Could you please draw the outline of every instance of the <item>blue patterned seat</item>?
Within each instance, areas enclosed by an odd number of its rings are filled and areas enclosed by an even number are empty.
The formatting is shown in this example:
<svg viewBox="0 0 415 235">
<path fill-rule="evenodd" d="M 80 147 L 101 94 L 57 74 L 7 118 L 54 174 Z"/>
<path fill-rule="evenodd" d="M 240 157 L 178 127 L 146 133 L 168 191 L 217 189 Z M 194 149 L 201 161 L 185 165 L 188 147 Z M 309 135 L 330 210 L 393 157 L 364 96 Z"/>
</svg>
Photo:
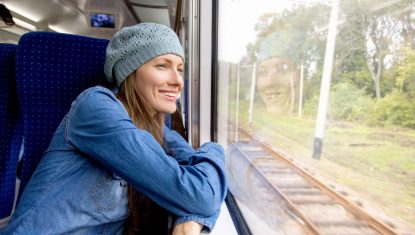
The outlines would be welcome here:
<svg viewBox="0 0 415 235">
<path fill-rule="evenodd" d="M 16 53 L 16 81 L 23 118 L 24 136 L 24 149 L 21 176 L 20 194 L 27 184 L 45 150 L 46 150 L 53 134 L 61 120 L 68 110 L 72 101 L 86 88 L 97 85 L 103 85 L 108 87 L 103 70 L 105 58 L 105 50 L 109 40 L 74 35 L 46 32 L 33 32 L 23 35 L 20 39 Z"/>
<path fill-rule="evenodd" d="M 21 146 L 22 136 L 19 115 L 19 106 L 17 98 L 14 71 L 16 45 L 10 44 L 0 44 L 0 134 L 0 215 L 0 219 L 7 217 L 11 214 L 15 195 L 16 175 L 17 166 L 19 158 L 19 154 Z"/>
</svg>

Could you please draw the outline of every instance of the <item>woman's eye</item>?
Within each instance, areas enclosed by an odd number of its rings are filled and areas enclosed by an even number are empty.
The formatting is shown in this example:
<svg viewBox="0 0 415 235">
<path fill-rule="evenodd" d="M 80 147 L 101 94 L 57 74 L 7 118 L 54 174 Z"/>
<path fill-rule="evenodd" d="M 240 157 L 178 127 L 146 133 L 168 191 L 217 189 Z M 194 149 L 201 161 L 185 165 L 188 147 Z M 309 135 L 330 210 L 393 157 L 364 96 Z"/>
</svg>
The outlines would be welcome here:
<svg viewBox="0 0 415 235">
<path fill-rule="evenodd" d="M 284 70 L 288 70 L 289 66 L 287 64 L 283 64 L 282 66 Z"/>
<path fill-rule="evenodd" d="M 184 70 L 180 68 L 176 70 L 181 74 L 183 74 Z"/>
<path fill-rule="evenodd" d="M 167 65 L 165 64 L 158 64 L 157 67 L 165 69 L 166 67 L 167 69 Z"/>
</svg>

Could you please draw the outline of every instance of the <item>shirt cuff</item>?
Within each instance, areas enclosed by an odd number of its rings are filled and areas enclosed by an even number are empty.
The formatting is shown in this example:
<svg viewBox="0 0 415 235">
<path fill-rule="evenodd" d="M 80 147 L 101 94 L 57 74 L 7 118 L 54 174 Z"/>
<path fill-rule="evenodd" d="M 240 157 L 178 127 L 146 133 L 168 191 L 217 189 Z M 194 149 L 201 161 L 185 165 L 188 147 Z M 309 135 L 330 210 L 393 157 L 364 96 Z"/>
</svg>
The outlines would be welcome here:
<svg viewBox="0 0 415 235">
<path fill-rule="evenodd" d="M 219 210 L 218 212 L 211 216 L 207 217 L 203 217 L 195 215 L 185 216 L 177 217 L 175 221 L 175 226 L 178 224 L 184 223 L 190 221 L 194 221 L 198 223 L 203 225 L 202 232 L 210 233 L 214 227 L 214 226 L 219 215 Z"/>
</svg>

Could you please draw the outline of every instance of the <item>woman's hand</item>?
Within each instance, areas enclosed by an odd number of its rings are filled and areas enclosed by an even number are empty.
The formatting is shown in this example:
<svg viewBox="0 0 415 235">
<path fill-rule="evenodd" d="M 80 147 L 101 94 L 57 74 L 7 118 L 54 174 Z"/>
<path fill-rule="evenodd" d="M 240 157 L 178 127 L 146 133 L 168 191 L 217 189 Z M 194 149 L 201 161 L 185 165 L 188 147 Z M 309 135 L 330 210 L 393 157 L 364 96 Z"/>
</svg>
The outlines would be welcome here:
<svg viewBox="0 0 415 235">
<path fill-rule="evenodd" d="M 203 225 L 193 221 L 189 221 L 182 223 L 175 226 L 173 231 L 173 235 L 200 235 L 200 233 L 203 227 Z"/>
</svg>

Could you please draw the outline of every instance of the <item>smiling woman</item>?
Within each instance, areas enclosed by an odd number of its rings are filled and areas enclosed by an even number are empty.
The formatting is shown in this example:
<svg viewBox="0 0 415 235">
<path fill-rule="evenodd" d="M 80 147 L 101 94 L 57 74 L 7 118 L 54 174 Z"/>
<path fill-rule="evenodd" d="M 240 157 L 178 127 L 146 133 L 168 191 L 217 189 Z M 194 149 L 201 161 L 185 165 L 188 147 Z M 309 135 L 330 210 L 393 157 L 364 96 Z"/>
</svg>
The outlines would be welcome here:
<svg viewBox="0 0 415 235">
<path fill-rule="evenodd" d="M 104 70 L 109 82 L 117 83 L 118 93 L 114 94 L 109 89 L 98 86 L 86 90 L 79 95 L 57 129 L 49 146 L 25 189 L 9 223 L 0 234 L 26 234 L 28 230 L 35 234 L 64 234 L 68 233 L 91 234 L 168 234 L 168 214 L 176 216 L 175 225 L 172 229 L 174 235 L 199 234 L 202 229 L 209 231 L 213 228 L 226 194 L 226 188 L 224 168 L 224 153 L 221 146 L 212 142 L 205 143 L 196 151 L 179 135 L 164 126 L 164 114 L 176 111 L 176 99 L 183 86 L 184 51 L 174 31 L 163 25 L 151 23 L 143 23 L 122 29 L 114 37 L 107 46 Z M 33 215 L 48 214 L 47 218 Z"/>
</svg>

